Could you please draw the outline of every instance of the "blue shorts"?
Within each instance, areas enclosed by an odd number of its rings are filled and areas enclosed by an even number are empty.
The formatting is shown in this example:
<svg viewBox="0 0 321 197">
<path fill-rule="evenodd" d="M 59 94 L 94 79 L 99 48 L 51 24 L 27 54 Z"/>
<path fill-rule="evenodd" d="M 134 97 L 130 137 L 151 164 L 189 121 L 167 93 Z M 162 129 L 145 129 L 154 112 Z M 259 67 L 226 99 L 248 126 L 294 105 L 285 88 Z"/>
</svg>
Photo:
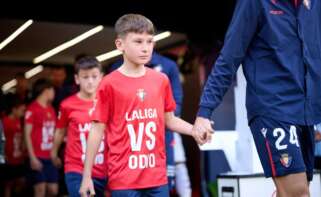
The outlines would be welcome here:
<svg viewBox="0 0 321 197">
<path fill-rule="evenodd" d="M 169 193 L 168 186 L 167 184 L 162 186 L 149 188 L 143 189 L 138 189 L 120 190 L 112 190 L 111 193 L 112 197 L 169 197 Z"/>
<path fill-rule="evenodd" d="M 274 120 L 270 118 L 262 117 L 257 117 L 250 122 L 250 126 L 263 169 L 266 177 L 275 177 L 302 172 L 306 172 L 308 180 L 311 181 L 313 176 L 314 158 L 314 130 L 313 126 L 308 126 L 292 125 L 292 124 Z"/>
<path fill-rule="evenodd" d="M 65 175 L 65 181 L 67 186 L 68 192 L 70 197 L 80 197 L 79 191 L 82 179 L 82 175 L 78 173 L 74 172 L 67 172 Z M 94 196 L 100 197 L 104 197 L 105 188 L 107 183 L 107 179 L 103 179 L 93 178 L 94 187 L 96 195 Z"/>
<path fill-rule="evenodd" d="M 37 171 L 30 169 L 30 172 L 28 176 L 28 180 L 34 185 L 36 184 L 45 182 L 46 183 L 58 183 L 58 169 L 55 167 L 50 159 L 42 159 L 38 158 L 42 164 L 43 166 L 42 170 L 41 171 Z"/>
</svg>

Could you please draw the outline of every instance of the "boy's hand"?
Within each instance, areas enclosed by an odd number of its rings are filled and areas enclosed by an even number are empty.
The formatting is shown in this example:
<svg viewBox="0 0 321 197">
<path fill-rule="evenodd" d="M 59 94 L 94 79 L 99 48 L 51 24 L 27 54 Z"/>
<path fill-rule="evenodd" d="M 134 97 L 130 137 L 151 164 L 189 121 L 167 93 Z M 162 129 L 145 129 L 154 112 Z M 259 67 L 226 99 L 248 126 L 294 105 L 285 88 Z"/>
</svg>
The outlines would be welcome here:
<svg viewBox="0 0 321 197">
<path fill-rule="evenodd" d="M 213 130 L 212 126 L 214 123 L 214 122 L 202 117 L 197 117 L 194 124 L 192 131 L 192 134 L 194 138 L 198 144 L 202 145 L 206 143 L 211 141 L 212 134 L 214 133 L 214 128 Z"/>
<path fill-rule="evenodd" d="M 83 177 L 81 185 L 79 192 L 81 196 L 82 197 L 94 196 L 95 194 L 94 187 L 92 179 L 87 177 L 88 178 L 84 177 Z"/>
<path fill-rule="evenodd" d="M 32 170 L 41 171 L 43 166 L 42 165 L 42 164 L 39 159 L 35 157 L 36 158 L 31 158 L 30 161 L 30 165 Z"/>
<path fill-rule="evenodd" d="M 52 162 L 55 167 L 60 168 L 62 165 L 61 159 L 57 156 L 58 155 L 53 152 L 51 152 L 51 158 Z"/>
</svg>

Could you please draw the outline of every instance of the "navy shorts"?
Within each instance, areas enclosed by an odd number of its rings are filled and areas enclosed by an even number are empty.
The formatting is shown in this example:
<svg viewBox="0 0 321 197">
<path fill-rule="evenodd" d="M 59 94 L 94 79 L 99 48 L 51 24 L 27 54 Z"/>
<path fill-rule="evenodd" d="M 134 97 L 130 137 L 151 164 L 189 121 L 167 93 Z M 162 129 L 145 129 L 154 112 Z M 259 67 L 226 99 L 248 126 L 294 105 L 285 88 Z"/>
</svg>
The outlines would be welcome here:
<svg viewBox="0 0 321 197">
<path fill-rule="evenodd" d="M 80 197 L 79 191 L 82 179 L 82 175 L 78 173 L 74 172 L 67 172 L 65 175 L 65 180 L 67 187 L 69 195 L 67 196 L 72 197 Z M 91 180 L 93 180 L 95 192 L 96 195 L 94 196 L 100 197 L 104 197 L 105 188 L 107 183 L 107 179 L 102 179 L 94 178 Z"/>
<path fill-rule="evenodd" d="M 15 165 L 6 164 L 5 168 L 5 172 L 4 176 L 5 176 L 7 180 L 13 180 L 19 178 L 24 177 L 27 171 L 27 166 L 25 164 Z"/>
<path fill-rule="evenodd" d="M 162 186 L 149 188 L 143 189 L 138 189 L 120 190 L 112 190 L 111 193 L 112 197 L 169 197 L 169 191 L 168 186 L 167 184 Z"/>
<path fill-rule="evenodd" d="M 41 171 L 37 171 L 30 169 L 30 172 L 28 176 L 29 179 L 28 180 L 34 185 L 36 184 L 45 182 L 46 183 L 58 183 L 58 169 L 55 167 L 50 159 L 42 159 L 38 158 L 42 164 L 43 166 L 43 167 Z"/>
<path fill-rule="evenodd" d="M 256 146 L 260 160 L 264 170 L 265 177 L 275 177 L 302 172 L 306 172 L 308 180 L 311 181 L 313 176 L 314 158 L 314 130 L 313 126 L 304 126 L 296 125 L 264 117 L 257 117 L 250 122 L 250 126 Z"/>
</svg>

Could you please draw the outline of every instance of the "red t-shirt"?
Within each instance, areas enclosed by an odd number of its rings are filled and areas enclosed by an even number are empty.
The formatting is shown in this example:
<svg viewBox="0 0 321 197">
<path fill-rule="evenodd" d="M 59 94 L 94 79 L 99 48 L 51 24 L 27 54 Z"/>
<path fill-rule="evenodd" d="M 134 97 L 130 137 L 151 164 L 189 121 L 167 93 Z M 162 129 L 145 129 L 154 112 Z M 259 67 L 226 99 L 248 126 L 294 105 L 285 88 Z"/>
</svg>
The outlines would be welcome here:
<svg viewBox="0 0 321 197">
<path fill-rule="evenodd" d="M 50 152 L 52 148 L 53 142 L 54 133 L 55 129 L 56 117 L 53 107 L 51 106 L 44 107 L 40 105 L 37 101 L 33 101 L 27 108 L 27 110 L 25 116 L 25 124 L 31 124 L 32 126 L 31 138 L 34 151 L 35 155 L 39 158 L 46 159 L 50 159 Z"/>
<path fill-rule="evenodd" d="M 107 128 L 108 158 L 108 169 L 109 187 L 114 190 L 117 189 L 136 189 L 154 187 L 167 184 L 165 144 L 165 130 L 164 113 L 174 111 L 176 106 L 173 98 L 169 81 L 165 75 L 148 68 L 146 68 L 146 72 L 144 76 L 135 78 L 125 76 L 117 70 L 104 77 L 97 91 L 97 98 L 94 109 L 92 120 L 106 123 Z"/>
<path fill-rule="evenodd" d="M 23 140 L 23 134 L 21 126 L 21 122 L 20 119 L 16 119 L 7 116 L 3 118 L 3 127 L 6 140 L 5 147 L 5 152 L 7 163 L 11 165 L 19 165 L 23 163 L 24 159 Z"/>
<path fill-rule="evenodd" d="M 66 128 L 67 134 L 67 140 L 65 152 L 65 172 L 76 172 L 82 174 L 84 165 L 85 155 L 87 144 L 87 140 L 88 136 L 91 126 L 91 120 L 89 116 L 91 115 L 93 108 L 93 101 L 88 101 L 81 99 L 76 94 L 69 97 L 62 102 L 60 108 L 57 124 L 57 128 Z M 93 167 L 93 177 L 101 178 L 105 178 L 107 176 L 107 172 L 106 157 L 107 153 L 105 150 L 105 139 L 100 143 L 99 151 L 96 156 L 95 160 L 95 164 Z"/>
</svg>

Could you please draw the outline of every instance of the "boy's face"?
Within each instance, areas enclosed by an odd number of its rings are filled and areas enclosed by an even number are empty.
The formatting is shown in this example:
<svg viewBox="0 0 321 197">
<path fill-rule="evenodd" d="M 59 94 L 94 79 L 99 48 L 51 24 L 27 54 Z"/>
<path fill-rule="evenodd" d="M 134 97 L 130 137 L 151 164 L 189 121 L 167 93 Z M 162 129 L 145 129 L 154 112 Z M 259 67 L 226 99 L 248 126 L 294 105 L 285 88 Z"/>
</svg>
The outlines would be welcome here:
<svg viewBox="0 0 321 197">
<path fill-rule="evenodd" d="M 125 61 L 126 59 L 131 62 L 137 65 L 142 65 L 146 64 L 150 61 L 152 54 L 154 46 L 153 35 L 146 33 L 147 32 L 141 33 L 134 33 L 130 32 L 126 36 L 116 39 L 115 44 L 116 42 L 117 49 L 123 52 L 124 57 Z"/>
<path fill-rule="evenodd" d="M 47 97 L 47 99 L 50 103 L 51 102 L 54 100 L 55 95 L 55 91 L 53 87 L 49 88 L 48 88 L 44 90 Z"/>
<path fill-rule="evenodd" d="M 78 74 L 75 75 L 75 80 L 76 84 L 80 86 L 80 91 L 81 91 L 87 94 L 94 94 L 101 80 L 102 76 L 102 75 L 101 71 L 97 68 L 92 68 L 90 69 L 80 69 L 78 73 Z"/>
<path fill-rule="evenodd" d="M 24 115 L 26 108 L 27 107 L 23 104 L 20 105 L 14 108 L 13 109 L 12 111 L 15 117 L 20 118 L 22 118 Z"/>
</svg>

